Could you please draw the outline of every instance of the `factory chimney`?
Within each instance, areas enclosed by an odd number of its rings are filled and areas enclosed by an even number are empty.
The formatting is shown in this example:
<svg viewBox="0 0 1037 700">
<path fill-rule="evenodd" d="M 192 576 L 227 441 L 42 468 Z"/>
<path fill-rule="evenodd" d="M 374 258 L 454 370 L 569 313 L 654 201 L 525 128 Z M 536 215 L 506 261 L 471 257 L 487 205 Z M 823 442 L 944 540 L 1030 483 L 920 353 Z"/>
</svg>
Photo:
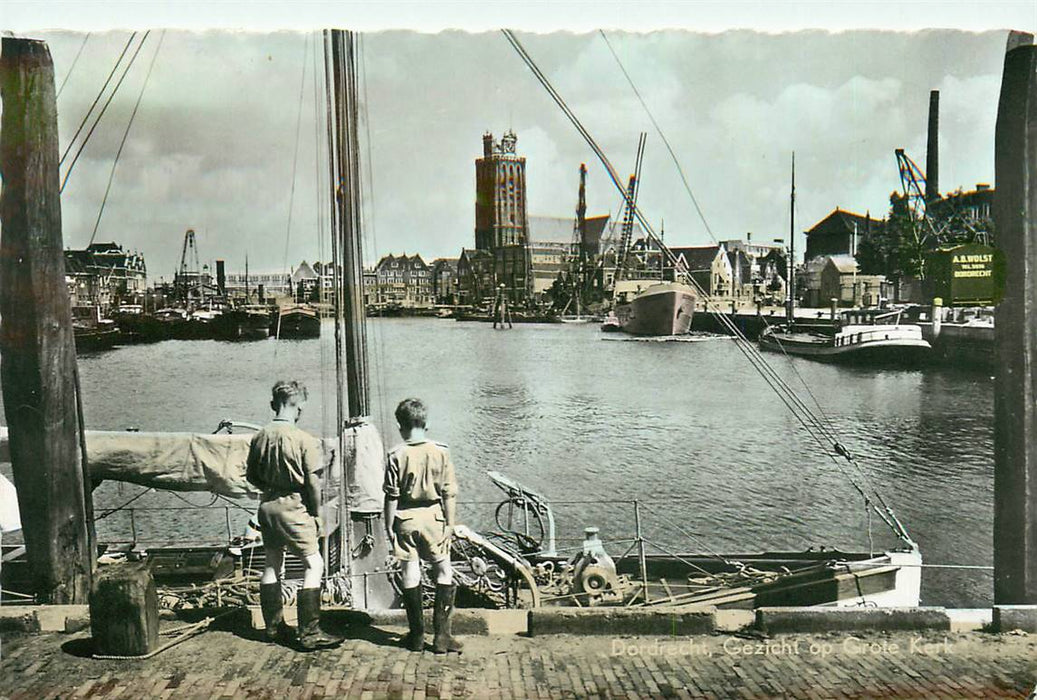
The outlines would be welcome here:
<svg viewBox="0 0 1037 700">
<path fill-rule="evenodd" d="M 939 139 L 938 135 L 939 129 L 939 90 L 931 90 L 930 97 L 928 128 L 928 140 L 926 164 L 926 184 L 925 198 L 928 203 L 940 199 L 939 186 Z"/>
</svg>

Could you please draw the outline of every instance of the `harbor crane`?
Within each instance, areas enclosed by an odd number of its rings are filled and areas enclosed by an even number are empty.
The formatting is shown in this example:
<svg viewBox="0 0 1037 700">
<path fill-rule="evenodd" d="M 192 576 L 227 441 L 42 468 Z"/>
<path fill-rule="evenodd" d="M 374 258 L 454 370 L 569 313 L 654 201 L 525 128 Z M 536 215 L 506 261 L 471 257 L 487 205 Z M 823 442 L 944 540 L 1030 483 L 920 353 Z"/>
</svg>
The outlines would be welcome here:
<svg viewBox="0 0 1037 700">
<path fill-rule="evenodd" d="M 642 165 L 647 136 L 647 132 L 641 132 L 639 139 L 636 157 L 634 174 L 630 176 L 626 194 L 626 205 L 621 230 L 621 236 L 617 253 L 617 279 L 622 277 L 626 271 L 627 258 L 630 249 L 634 223 L 636 203 Z"/>
<path fill-rule="evenodd" d="M 908 214 L 911 224 L 911 230 L 915 246 L 921 249 L 926 243 L 931 236 L 938 244 L 941 240 L 943 231 L 937 228 L 928 210 L 928 200 L 926 196 L 926 180 L 925 175 L 918 166 L 906 153 L 904 149 L 898 148 L 895 152 L 901 184 L 902 192 L 906 200 Z"/>
<path fill-rule="evenodd" d="M 185 232 L 180 262 L 174 281 L 174 286 L 178 295 L 186 300 L 192 287 L 200 283 L 200 265 L 194 229 L 189 229 Z"/>
<path fill-rule="evenodd" d="M 957 236 L 951 231 L 951 221 L 946 206 L 940 206 L 939 221 L 930 210 L 930 204 L 941 201 L 939 196 L 927 195 L 927 182 L 926 177 L 917 164 L 906 154 L 904 149 L 895 149 L 895 155 L 898 166 L 902 192 L 906 200 L 915 245 L 921 248 L 932 238 L 935 247 L 950 245 L 965 239 L 986 243 L 988 233 L 978 230 L 968 217 L 956 216 L 957 224 L 965 230 Z M 945 200 L 941 200 L 946 204 L 953 204 Z"/>
</svg>

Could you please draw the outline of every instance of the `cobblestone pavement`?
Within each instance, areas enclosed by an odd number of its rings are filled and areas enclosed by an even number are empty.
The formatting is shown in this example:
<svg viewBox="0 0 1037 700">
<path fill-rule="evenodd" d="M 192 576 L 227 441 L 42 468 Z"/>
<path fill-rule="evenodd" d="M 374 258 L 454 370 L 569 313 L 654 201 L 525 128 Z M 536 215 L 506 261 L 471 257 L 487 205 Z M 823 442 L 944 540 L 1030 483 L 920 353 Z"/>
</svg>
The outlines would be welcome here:
<svg viewBox="0 0 1037 700">
<path fill-rule="evenodd" d="M 48 698 L 241 697 L 284 698 L 308 697 L 409 698 L 463 697 L 476 698 L 604 697 L 816 698 L 855 697 L 962 698 L 1025 697 L 1037 678 L 1037 635 L 867 633 L 863 635 L 791 635 L 759 640 L 724 635 L 681 638 L 652 637 L 468 636 L 464 655 L 411 654 L 396 646 L 397 629 L 364 627 L 340 648 L 306 654 L 254 640 L 253 633 L 231 629 L 206 631 L 146 661 L 92 660 L 88 634 L 5 635 L 0 650 L 0 697 L 32 699 Z"/>
</svg>

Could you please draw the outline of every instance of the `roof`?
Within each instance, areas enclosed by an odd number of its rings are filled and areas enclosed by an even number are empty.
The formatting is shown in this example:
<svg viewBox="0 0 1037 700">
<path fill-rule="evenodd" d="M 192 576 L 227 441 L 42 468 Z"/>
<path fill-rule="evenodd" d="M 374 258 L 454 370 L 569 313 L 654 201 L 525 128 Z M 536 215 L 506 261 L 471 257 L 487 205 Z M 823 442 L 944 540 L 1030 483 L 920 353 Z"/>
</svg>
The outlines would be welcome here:
<svg viewBox="0 0 1037 700">
<path fill-rule="evenodd" d="M 461 257 L 470 260 L 475 260 L 481 258 L 485 258 L 492 259 L 492 255 L 489 251 L 481 249 L 470 249 L 466 248 L 462 250 Z"/>
<path fill-rule="evenodd" d="M 603 236 L 610 219 L 610 215 L 604 215 L 585 218 L 586 236 L 591 239 L 599 239 Z"/>
<path fill-rule="evenodd" d="M 727 257 L 732 270 L 739 275 L 738 282 L 746 283 L 751 280 L 751 264 L 749 258 L 742 249 L 727 251 Z"/>
<path fill-rule="evenodd" d="M 841 273 L 848 274 L 856 272 L 858 268 L 856 260 L 853 256 L 847 255 L 832 255 L 827 257 L 827 261 L 824 266 L 832 265 Z"/>
<path fill-rule="evenodd" d="M 682 259 L 689 272 L 710 269 L 720 248 L 717 244 L 712 246 L 690 247 L 671 247 L 670 250 L 677 259 Z"/>
<path fill-rule="evenodd" d="M 391 263 L 396 262 L 404 263 L 405 268 L 409 265 L 411 269 L 423 269 L 428 267 L 419 254 L 408 256 L 405 252 L 401 255 L 397 256 L 390 254 L 383 256 L 374 267 L 376 271 Z"/>
<path fill-rule="evenodd" d="M 847 232 L 853 232 L 856 223 L 859 234 L 861 226 L 877 226 L 881 225 L 881 220 L 871 218 L 870 214 L 862 215 L 841 209 L 836 207 L 830 214 L 817 223 L 806 232 L 808 236 L 812 233 L 830 224 L 841 225 Z"/>
<path fill-rule="evenodd" d="M 571 243 L 574 235 L 575 218 L 550 217 L 542 216 L 528 216 L 529 242 L 558 242 Z"/>
<path fill-rule="evenodd" d="M 301 280 L 309 280 L 316 279 L 317 275 L 311 266 L 306 261 L 302 261 L 298 267 L 292 272 L 291 276 L 292 282 L 297 282 Z"/>
</svg>

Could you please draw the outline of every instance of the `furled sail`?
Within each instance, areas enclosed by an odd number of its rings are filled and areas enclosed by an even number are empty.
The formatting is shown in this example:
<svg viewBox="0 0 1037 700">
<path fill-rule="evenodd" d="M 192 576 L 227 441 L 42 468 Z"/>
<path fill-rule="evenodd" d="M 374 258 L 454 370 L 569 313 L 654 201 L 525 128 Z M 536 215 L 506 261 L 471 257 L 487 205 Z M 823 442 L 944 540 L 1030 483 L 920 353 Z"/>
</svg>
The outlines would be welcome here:
<svg viewBox="0 0 1037 700">
<path fill-rule="evenodd" d="M 154 432 L 87 431 L 86 436 L 87 454 L 92 478 L 120 481 L 175 491 L 206 491 L 236 498 L 258 498 L 259 492 L 245 480 L 246 464 L 251 434 L 217 434 Z M 381 509 L 381 482 L 384 466 L 382 441 L 373 426 L 362 424 L 345 430 L 343 435 L 350 483 L 349 493 L 361 512 Z M 338 438 L 320 439 L 327 482 L 335 483 L 340 479 L 342 471 L 337 453 Z M 9 462 L 7 428 L 0 426 L 0 462 Z"/>
</svg>

